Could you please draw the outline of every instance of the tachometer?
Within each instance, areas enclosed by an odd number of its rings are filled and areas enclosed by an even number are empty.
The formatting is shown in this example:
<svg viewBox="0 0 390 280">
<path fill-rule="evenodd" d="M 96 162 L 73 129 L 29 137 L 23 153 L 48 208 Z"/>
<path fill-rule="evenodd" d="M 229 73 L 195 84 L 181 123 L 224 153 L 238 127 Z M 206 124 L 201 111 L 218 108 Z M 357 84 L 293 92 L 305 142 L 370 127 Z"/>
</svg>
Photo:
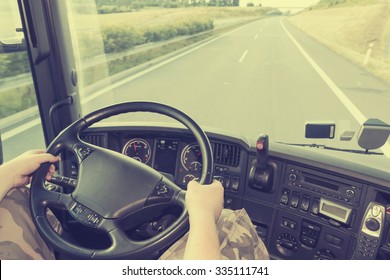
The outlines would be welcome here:
<svg viewBox="0 0 390 280">
<path fill-rule="evenodd" d="M 135 138 L 130 140 L 124 145 L 122 153 L 126 155 L 143 163 L 148 163 L 151 157 L 151 149 L 149 144 L 146 140 L 139 138 Z"/>
<path fill-rule="evenodd" d="M 197 181 L 200 179 L 196 177 L 192 174 L 188 174 L 186 175 L 185 175 L 182 181 L 182 184 L 185 186 L 187 186 L 188 183 L 193 180 Z"/>
<path fill-rule="evenodd" d="M 194 143 L 187 145 L 183 150 L 181 154 L 181 162 L 183 167 L 188 171 L 196 172 L 200 172 L 202 168 L 202 154 L 199 145 L 195 143 Z"/>
</svg>

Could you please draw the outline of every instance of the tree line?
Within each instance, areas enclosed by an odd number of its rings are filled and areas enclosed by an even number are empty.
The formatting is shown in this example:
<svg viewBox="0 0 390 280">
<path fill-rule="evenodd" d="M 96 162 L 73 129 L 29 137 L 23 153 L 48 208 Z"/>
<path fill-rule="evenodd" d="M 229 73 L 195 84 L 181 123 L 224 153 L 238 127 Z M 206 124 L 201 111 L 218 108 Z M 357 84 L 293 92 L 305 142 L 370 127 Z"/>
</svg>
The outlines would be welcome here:
<svg viewBox="0 0 390 280">
<path fill-rule="evenodd" d="M 96 1 L 98 12 L 102 14 L 106 13 L 110 13 L 127 12 L 144 8 L 149 7 L 175 8 L 188 7 L 205 6 L 220 7 L 239 6 L 240 0 L 98 0 Z"/>
</svg>

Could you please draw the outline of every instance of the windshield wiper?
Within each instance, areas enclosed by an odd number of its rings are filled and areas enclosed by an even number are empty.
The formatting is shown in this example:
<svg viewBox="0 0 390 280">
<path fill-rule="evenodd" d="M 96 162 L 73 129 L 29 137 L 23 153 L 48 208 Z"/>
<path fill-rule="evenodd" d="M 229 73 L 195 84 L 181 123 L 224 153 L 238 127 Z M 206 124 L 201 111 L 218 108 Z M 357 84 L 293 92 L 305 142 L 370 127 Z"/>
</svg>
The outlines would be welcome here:
<svg viewBox="0 0 390 280">
<path fill-rule="evenodd" d="M 349 149 L 345 149 L 333 147 L 325 146 L 327 145 L 315 144 L 316 143 L 310 144 L 290 143 L 275 141 L 276 143 L 294 146 L 307 147 L 322 149 L 338 151 L 353 153 L 363 154 L 374 155 L 385 155 L 381 152 L 375 152 L 367 150 L 361 150 Z"/>
</svg>

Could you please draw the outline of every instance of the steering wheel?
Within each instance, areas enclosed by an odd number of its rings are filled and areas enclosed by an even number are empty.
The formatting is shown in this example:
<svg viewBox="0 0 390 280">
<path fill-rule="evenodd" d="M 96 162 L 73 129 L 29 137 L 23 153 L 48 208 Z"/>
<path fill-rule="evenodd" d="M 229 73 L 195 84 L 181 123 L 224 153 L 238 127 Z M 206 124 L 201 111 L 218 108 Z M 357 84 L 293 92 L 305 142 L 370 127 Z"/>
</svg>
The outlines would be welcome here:
<svg viewBox="0 0 390 280">
<path fill-rule="evenodd" d="M 79 166 L 78 182 L 74 191 L 70 194 L 49 191 L 45 187 L 45 176 L 51 163 L 45 163 L 34 173 L 31 185 L 30 196 L 30 207 L 33 220 L 39 233 L 45 241 L 57 251 L 81 259 L 141 259 L 168 246 L 175 241 L 188 230 L 188 215 L 185 205 L 185 191 L 154 169 L 131 158 L 116 152 L 84 142 L 80 138 L 80 134 L 90 126 L 106 118 L 124 113 L 135 112 L 150 112 L 166 115 L 182 123 L 193 133 L 201 149 L 203 161 L 203 167 L 200 180 L 200 184 L 208 184 L 212 182 L 213 174 L 213 156 L 210 143 L 207 136 L 197 124 L 189 116 L 174 108 L 163 104 L 148 102 L 128 102 L 114 105 L 97 110 L 76 121 L 60 133 L 47 148 L 47 152 L 56 155 L 67 150 L 73 153 L 77 159 Z M 66 240 L 54 231 L 46 217 L 46 209 L 51 206 L 66 209 L 74 219 L 85 225 L 108 234 L 112 245 L 104 249 L 89 249 Z M 131 221 L 132 217 L 138 220 L 142 220 L 143 212 L 151 209 L 157 205 L 176 205 L 184 209 L 173 223 L 160 233 L 146 240 L 133 240 L 128 237 L 122 227 L 125 221 Z"/>
</svg>

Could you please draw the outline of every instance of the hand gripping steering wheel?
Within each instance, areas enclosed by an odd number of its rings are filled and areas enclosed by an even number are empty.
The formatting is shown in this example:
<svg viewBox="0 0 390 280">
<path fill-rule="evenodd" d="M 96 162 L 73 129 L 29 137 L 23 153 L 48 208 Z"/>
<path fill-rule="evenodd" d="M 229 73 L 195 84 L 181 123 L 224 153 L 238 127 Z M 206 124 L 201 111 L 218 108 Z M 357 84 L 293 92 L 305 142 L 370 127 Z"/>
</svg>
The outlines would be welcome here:
<svg viewBox="0 0 390 280">
<path fill-rule="evenodd" d="M 189 116 L 174 108 L 162 104 L 147 102 L 130 102 L 113 105 L 93 112 L 73 123 L 59 134 L 48 147 L 47 152 L 56 155 L 67 150 L 74 154 L 78 161 L 79 166 L 78 183 L 73 193 L 69 194 L 50 191 L 45 188 L 45 176 L 51 163 L 45 163 L 34 173 L 31 185 L 30 198 L 30 205 L 32 217 L 38 231 L 45 241 L 57 251 L 81 259 L 142 259 L 153 253 L 170 245 L 188 230 L 188 215 L 184 201 L 186 192 L 154 169 L 131 158 L 113 151 L 84 142 L 80 138 L 80 134 L 91 125 L 109 117 L 130 112 L 149 112 L 162 114 L 170 117 L 182 123 L 193 133 L 201 149 L 203 161 L 203 167 L 200 180 L 200 184 L 208 184 L 212 182 L 213 175 L 213 156 L 210 143 L 206 135 L 202 130 Z M 46 217 L 46 210 L 49 206 L 64 208 L 79 222 L 108 234 L 112 244 L 106 249 L 92 249 L 86 248 L 64 239 L 53 230 Z M 140 213 L 146 209 L 161 204 L 180 206 L 183 210 L 179 217 L 172 224 L 159 234 L 146 240 L 133 240 L 128 237 L 122 227 L 124 221 L 130 221 L 134 215 L 140 220 Z"/>
</svg>

